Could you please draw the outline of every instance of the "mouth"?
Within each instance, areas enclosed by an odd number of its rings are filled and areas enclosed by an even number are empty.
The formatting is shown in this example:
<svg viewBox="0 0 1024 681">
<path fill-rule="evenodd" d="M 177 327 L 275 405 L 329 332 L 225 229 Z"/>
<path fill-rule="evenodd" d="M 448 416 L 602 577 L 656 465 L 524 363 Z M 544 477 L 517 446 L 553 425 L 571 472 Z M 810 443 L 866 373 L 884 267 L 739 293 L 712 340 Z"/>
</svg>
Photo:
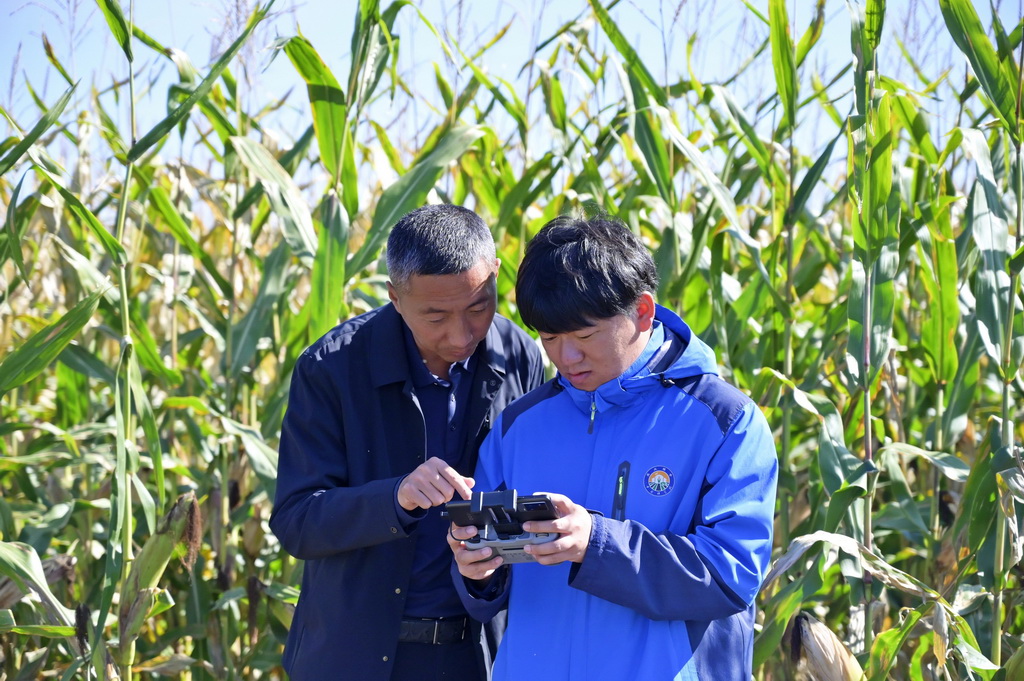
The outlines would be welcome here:
<svg viewBox="0 0 1024 681">
<path fill-rule="evenodd" d="M 467 359 L 472 355 L 475 350 L 476 346 L 475 345 L 470 347 L 462 349 L 455 349 L 450 352 L 450 356 L 456 361 L 463 361 Z"/>
<path fill-rule="evenodd" d="M 566 379 L 575 386 L 584 382 L 589 377 L 591 372 L 587 371 L 583 371 L 581 372 L 570 372 L 565 374 Z"/>
</svg>

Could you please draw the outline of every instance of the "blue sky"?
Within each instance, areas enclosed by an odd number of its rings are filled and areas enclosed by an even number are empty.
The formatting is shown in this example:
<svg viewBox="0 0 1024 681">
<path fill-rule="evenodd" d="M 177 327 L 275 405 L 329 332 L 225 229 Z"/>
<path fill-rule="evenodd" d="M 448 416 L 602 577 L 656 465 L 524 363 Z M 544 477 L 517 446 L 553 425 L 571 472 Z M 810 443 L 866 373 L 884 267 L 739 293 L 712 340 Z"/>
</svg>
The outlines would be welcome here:
<svg viewBox="0 0 1024 681">
<path fill-rule="evenodd" d="M 126 75 L 126 64 L 93 0 L 0 0 L 0 103 L 24 128 L 40 116 L 25 88 L 26 79 L 47 103 L 55 101 L 66 85 L 46 59 L 41 40 L 44 32 L 58 57 L 76 79 L 101 89 Z M 622 0 L 611 13 L 625 35 L 631 38 L 655 77 L 669 83 L 686 74 L 686 39 L 696 34 L 693 67 L 701 81 L 713 81 L 734 71 L 767 35 L 767 29 L 740 0 Z M 266 22 L 244 55 L 250 71 L 249 99 L 257 105 L 293 91 L 278 123 L 283 136 L 296 129 L 308 110 L 300 79 L 284 55 L 272 62 L 267 47 L 276 37 L 295 35 L 300 29 L 341 81 L 347 73 L 349 43 L 357 1 L 353 0 L 276 0 L 274 17 Z M 588 10 L 587 0 L 422 0 L 414 4 L 439 31 L 469 48 L 487 41 L 504 25 L 512 23 L 504 39 L 486 53 L 482 66 L 492 73 L 515 83 L 535 43 L 549 37 L 560 25 Z M 135 0 L 135 22 L 162 44 L 185 50 L 201 72 L 239 31 L 254 0 Z M 889 0 L 881 57 L 887 73 L 917 86 L 894 38 L 899 36 L 925 69 L 935 74 L 950 64 L 963 71 L 963 59 L 952 45 L 933 0 Z M 466 82 L 457 66 L 446 62 L 436 39 L 411 6 L 399 13 L 398 31 L 404 40 L 398 69 L 419 91 L 434 93 L 434 62 L 451 82 Z M 140 133 L 164 117 L 167 86 L 178 79 L 170 62 L 141 45 L 136 48 L 139 97 Z M 827 0 L 825 33 L 805 73 L 818 70 L 826 78 L 849 59 L 849 13 L 845 0 Z M 770 70 L 751 71 L 746 80 L 731 87 L 741 102 L 761 101 L 774 87 Z M 798 37 L 811 19 L 812 0 L 794 0 L 789 5 L 794 31 Z M 996 0 L 1002 18 L 1011 26 L 1016 23 L 1023 0 Z M 806 126 L 807 134 L 821 135 L 812 147 L 826 143 L 835 132 L 827 123 L 820 132 Z M 415 136 L 417 112 L 402 121 Z M 750 3 L 766 14 L 768 0 L 754 0 Z M 987 22 L 987 1 L 977 3 Z M 79 87 L 78 97 L 88 96 L 88 88 Z"/>
</svg>

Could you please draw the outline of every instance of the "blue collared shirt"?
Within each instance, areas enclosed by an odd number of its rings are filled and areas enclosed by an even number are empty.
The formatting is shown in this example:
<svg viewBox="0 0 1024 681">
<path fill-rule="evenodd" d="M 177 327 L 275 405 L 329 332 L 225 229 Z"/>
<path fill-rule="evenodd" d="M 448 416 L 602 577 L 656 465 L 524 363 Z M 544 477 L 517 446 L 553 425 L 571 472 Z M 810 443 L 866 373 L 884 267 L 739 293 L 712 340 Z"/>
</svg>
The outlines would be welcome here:
<svg viewBox="0 0 1024 681">
<path fill-rule="evenodd" d="M 459 466 L 467 459 L 464 449 L 466 441 L 464 423 L 475 364 L 473 354 L 467 360 L 450 365 L 448 380 L 437 377 L 426 367 L 409 327 L 403 323 L 406 355 L 410 368 L 414 394 L 424 416 L 426 447 L 425 459 L 437 456 L 467 476 L 473 473 Z M 407 528 L 416 523 L 416 550 L 404 615 L 412 617 L 446 617 L 466 613 L 451 580 L 450 569 L 452 558 L 446 537 L 450 522 L 440 515 L 442 507 L 435 507 L 426 512 L 410 513 L 398 506 L 399 514 Z"/>
</svg>

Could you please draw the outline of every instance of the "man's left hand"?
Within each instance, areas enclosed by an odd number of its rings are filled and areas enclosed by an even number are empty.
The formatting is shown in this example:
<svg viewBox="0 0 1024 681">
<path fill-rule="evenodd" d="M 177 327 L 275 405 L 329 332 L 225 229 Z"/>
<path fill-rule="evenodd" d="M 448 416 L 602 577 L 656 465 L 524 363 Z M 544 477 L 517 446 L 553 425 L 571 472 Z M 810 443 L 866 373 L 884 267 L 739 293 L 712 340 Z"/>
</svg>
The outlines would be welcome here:
<svg viewBox="0 0 1024 681">
<path fill-rule="evenodd" d="M 567 497 L 559 494 L 547 494 L 552 500 L 559 517 L 554 520 L 537 520 L 525 522 L 523 526 L 525 531 L 534 533 L 553 532 L 562 535 L 554 541 L 526 546 L 524 550 L 535 558 L 538 563 L 545 565 L 553 565 L 568 561 L 578 563 L 582 562 L 588 548 L 593 522 L 591 515 L 584 507 L 576 504 Z"/>
</svg>

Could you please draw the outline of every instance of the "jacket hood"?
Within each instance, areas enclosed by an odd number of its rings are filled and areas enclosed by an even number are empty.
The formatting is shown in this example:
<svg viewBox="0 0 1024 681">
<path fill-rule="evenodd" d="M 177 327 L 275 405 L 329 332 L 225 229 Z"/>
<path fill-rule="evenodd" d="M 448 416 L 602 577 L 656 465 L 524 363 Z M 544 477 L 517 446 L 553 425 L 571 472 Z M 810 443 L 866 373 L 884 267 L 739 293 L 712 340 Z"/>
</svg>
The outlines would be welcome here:
<svg viewBox="0 0 1024 681">
<path fill-rule="evenodd" d="M 706 374 L 718 375 L 714 351 L 694 334 L 686 323 L 675 313 L 660 305 L 656 305 L 655 321 L 660 323 L 665 331 L 662 335 L 665 340 L 643 367 L 631 366 L 619 376 L 601 385 L 592 393 L 575 388 L 559 373 L 556 380 L 582 411 L 589 412 L 594 404 L 598 413 L 614 406 L 626 406 L 641 398 L 646 391 L 656 388 L 663 389 L 662 379 L 681 379 Z"/>
</svg>

